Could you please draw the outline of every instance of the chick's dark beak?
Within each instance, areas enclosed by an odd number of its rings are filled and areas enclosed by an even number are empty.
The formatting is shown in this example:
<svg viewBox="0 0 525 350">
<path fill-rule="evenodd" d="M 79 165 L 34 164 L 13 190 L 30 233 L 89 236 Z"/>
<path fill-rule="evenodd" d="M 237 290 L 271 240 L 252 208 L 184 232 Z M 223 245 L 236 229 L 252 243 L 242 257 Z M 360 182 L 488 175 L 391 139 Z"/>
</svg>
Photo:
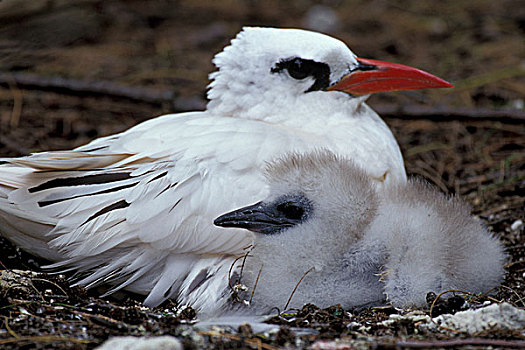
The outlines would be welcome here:
<svg viewBox="0 0 525 350">
<path fill-rule="evenodd" d="M 289 218 L 287 217 L 277 210 L 271 205 L 267 205 L 262 202 L 257 203 L 222 215 L 214 220 L 214 225 L 222 227 L 235 227 L 244 228 L 254 232 L 265 234 L 274 234 L 284 229 L 298 224 L 302 220 Z"/>
</svg>

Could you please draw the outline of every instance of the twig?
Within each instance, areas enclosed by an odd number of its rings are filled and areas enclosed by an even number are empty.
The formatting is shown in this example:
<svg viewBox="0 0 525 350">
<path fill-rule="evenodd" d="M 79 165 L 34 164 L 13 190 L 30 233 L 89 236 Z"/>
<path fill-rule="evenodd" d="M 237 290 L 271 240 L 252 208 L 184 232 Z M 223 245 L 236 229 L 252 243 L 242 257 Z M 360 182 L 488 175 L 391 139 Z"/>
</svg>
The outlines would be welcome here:
<svg viewBox="0 0 525 350">
<path fill-rule="evenodd" d="M 237 282 L 236 281 L 237 284 L 241 283 L 241 282 L 243 271 L 247 257 L 248 257 L 252 247 L 251 245 L 244 249 L 249 249 L 244 256 L 240 256 L 235 259 L 230 266 L 228 274 L 228 282 L 230 289 L 234 290 L 234 287 L 231 282 L 231 274 L 234 266 L 237 261 L 241 258 L 243 258 L 243 261 L 241 265 L 241 269 L 239 274 L 239 278 Z"/>
<path fill-rule="evenodd" d="M 509 263 L 508 263 L 503 266 L 507 269 L 508 269 L 515 266 L 516 265 L 524 264 L 525 262 L 525 260 L 520 260 L 516 261 L 513 262 Z"/>
<path fill-rule="evenodd" d="M 21 337 L 13 331 L 10 327 L 9 324 L 9 320 L 7 316 L 4 316 L 5 327 L 9 334 L 15 338 L 18 339 Z"/>
<path fill-rule="evenodd" d="M 5 74 L 0 75 L 0 85 L 9 87 L 10 81 L 14 81 L 20 88 L 32 90 L 50 91 L 69 95 L 88 96 L 107 96 L 127 99 L 144 102 L 152 104 L 161 104 L 172 101 L 175 96 L 175 92 L 158 90 L 144 87 L 127 86 L 105 81 L 95 81 L 72 79 L 57 77 L 44 77 L 36 75 L 24 73 L 10 73 L 8 76 Z"/>
<path fill-rule="evenodd" d="M 243 271 L 245 266 L 246 260 L 250 253 L 253 246 L 249 246 L 249 247 L 245 249 L 249 249 L 244 256 L 243 261 L 241 265 L 241 269 L 239 275 L 239 283 L 242 283 L 242 279 Z"/>
<path fill-rule="evenodd" d="M 404 152 L 406 157 L 415 155 L 432 151 L 447 150 L 452 148 L 454 146 L 446 144 L 437 142 L 432 142 L 425 144 L 416 146 L 409 148 Z"/>
<path fill-rule="evenodd" d="M 234 266 L 237 261 L 243 257 L 241 255 L 234 260 L 230 266 L 228 274 L 228 283 L 231 290 L 235 292 L 234 287 L 231 282 L 231 274 Z"/>
<path fill-rule="evenodd" d="M 251 295 L 249 301 L 250 305 L 252 302 L 252 301 L 256 288 L 258 284 L 259 280 L 263 267 L 262 265 L 261 268 L 260 268 L 255 282 L 253 287 Z"/>
<path fill-rule="evenodd" d="M 442 177 L 439 175 L 434 175 L 429 171 L 421 167 L 419 167 L 413 171 L 413 174 L 421 175 L 422 177 L 432 181 L 443 193 L 449 193 L 449 191 L 447 187 L 443 181 L 442 182 Z"/>
<path fill-rule="evenodd" d="M 34 343 L 39 342 L 43 342 L 47 343 L 59 341 L 86 344 L 94 342 L 90 340 L 71 338 L 73 337 L 50 336 L 24 336 L 17 338 L 1 339 L 0 344 L 5 344 L 21 342 L 25 342 L 25 341 Z"/>
<path fill-rule="evenodd" d="M 514 66 L 494 69 L 486 73 L 480 75 L 474 76 L 455 82 L 455 86 L 454 90 L 451 90 L 447 93 L 455 93 L 468 90 L 472 90 L 479 87 L 492 83 L 505 79 L 513 78 L 525 75 L 525 67 L 521 64 Z"/>
<path fill-rule="evenodd" d="M 372 108 L 383 117 L 403 119 L 428 119 L 436 121 L 459 120 L 496 120 L 508 123 L 523 123 L 525 120 L 525 111 L 520 110 L 502 109 L 472 108 L 455 108 L 442 106 L 438 107 L 430 107 L 414 105 L 397 106 L 391 105 L 377 105 Z"/>
<path fill-rule="evenodd" d="M 172 102 L 176 95 L 173 91 L 161 90 L 137 86 L 128 86 L 105 81 L 94 81 L 62 78 L 58 77 L 44 77 L 32 74 L 22 73 L 9 73 L 19 88 L 31 90 L 51 91 L 64 94 L 84 96 L 107 96 L 128 99 L 157 105 Z M 384 117 L 407 119 L 412 119 L 416 118 L 442 121 L 447 120 L 497 120 L 509 123 L 522 123 L 525 119 L 525 111 L 520 110 L 500 109 L 472 108 L 429 107 L 414 105 L 401 106 L 387 105 L 378 105 L 373 108 Z M 0 86 L 8 87 L 8 79 L 0 74 Z"/>
<path fill-rule="evenodd" d="M 241 337 L 230 334 L 221 333 L 210 331 L 198 331 L 197 334 L 202 335 L 204 335 L 216 337 L 221 337 L 230 339 L 240 341 L 247 343 L 251 345 L 256 345 L 259 349 L 278 350 L 278 348 L 272 346 L 264 343 L 262 343 L 261 339 L 257 338 L 241 338 Z"/>
<path fill-rule="evenodd" d="M 39 301 L 33 300 L 29 300 L 11 299 L 13 303 L 5 306 L 0 307 L 0 310 L 7 309 L 22 305 L 38 304 L 42 305 L 51 306 L 58 306 L 67 308 L 75 310 L 88 311 L 88 309 L 81 307 L 76 306 L 63 303 L 51 303 L 44 300 Z"/>
<path fill-rule="evenodd" d="M 429 314 L 432 323 L 433 323 L 439 327 L 446 330 L 457 333 L 463 333 L 462 331 L 455 329 L 454 329 L 438 324 L 434 320 L 432 316 L 433 309 L 436 303 L 442 295 L 449 293 L 463 293 L 463 294 L 472 296 L 473 294 L 469 292 L 458 290 L 448 290 L 442 292 L 434 298 L 434 299 L 430 307 Z"/>
<path fill-rule="evenodd" d="M 10 285 L 4 290 L 3 291 L 3 296 L 5 297 L 11 289 L 17 288 L 21 288 L 22 289 L 27 288 L 29 291 L 30 287 L 40 298 L 42 302 L 45 301 L 44 297 L 32 283 L 31 281 L 28 281 L 27 285 L 24 284 L 19 282 L 16 284 L 14 283 Z M 1 307 L 0 309 L 4 308 L 5 307 Z"/>
<path fill-rule="evenodd" d="M 525 306 L 525 302 L 523 298 L 522 298 L 518 292 L 511 288 L 507 286 L 503 285 L 499 286 L 505 288 L 509 290 L 513 293 L 515 294 L 518 299 L 519 303 L 520 301 L 524 308 Z"/>
<path fill-rule="evenodd" d="M 39 303 L 39 301 L 28 301 L 15 299 L 12 303 L 5 306 L 0 307 L 0 310 L 12 308 L 21 305 L 26 305 Z M 43 302 L 45 302 L 44 300 Z"/>
<path fill-rule="evenodd" d="M 58 289 L 63 293 L 63 297 L 68 298 L 69 298 L 68 294 L 67 293 L 64 289 L 54 282 L 49 280 L 38 278 L 33 278 L 32 277 L 31 282 L 36 281 L 44 282 L 52 285 Z M 31 285 L 35 288 L 32 282 Z"/>
<path fill-rule="evenodd" d="M 418 341 L 412 341 L 408 340 L 404 341 L 398 341 L 394 344 L 396 348 L 445 348 L 465 346 L 471 345 L 474 346 L 491 346 L 503 348 L 525 348 L 525 341 L 521 341 L 519 340 L 515 341 L 495 339 L 488 339 L 472 338 L 470 339 L 460 339 L 440 340 Z M 377 344 L 379 345 L 392 346 L 392 344 Z"/>
<path fill-rule="evenodd" d="M 137 326 L 131 325 L 127 323 L 116 320 L 110 317 L 105 316 L 98 314 L 92 314 L 75 310 L 71 310 L 72 313 L 77 314 L 89 320 L 94 323 L 107 327 L 119 330 L 126 329 L 130 329 L 137 328 Z"/>
<path fill-rule="evenodd" d="M 488 173 L 480 175 L 468 177 L 464 179 L 458 179 L 457 181 L 459 185 L 462 185 L 474 183 L 480 183 L 488 181 L 497 181 L 500 174 L 500 173 L 501 172 L 497 171 L 496 172 Z"/>
<path fill-rule="evenodd" d="M 9 121 L 9 127 L 14 128 L 18 126 L 20 118 L 22 111 L 23 99 L 23 95 L 21 91 L 18 87 L 16 81 L 9 74 L 2 78 L 4 78 L 7 86 L 11 92 L 13 97 L 13 106 Z"/>
<path fill-rule="evenodd" d="M 314 267 L 311 267 L 310 269 L 306 271 L 297 283 L 294 288 L 283 309 L 284 310 L 286 310 L 291 300 L 299 285 L 302 281 L 306 275 L 314 269 Z"/>
</svg>

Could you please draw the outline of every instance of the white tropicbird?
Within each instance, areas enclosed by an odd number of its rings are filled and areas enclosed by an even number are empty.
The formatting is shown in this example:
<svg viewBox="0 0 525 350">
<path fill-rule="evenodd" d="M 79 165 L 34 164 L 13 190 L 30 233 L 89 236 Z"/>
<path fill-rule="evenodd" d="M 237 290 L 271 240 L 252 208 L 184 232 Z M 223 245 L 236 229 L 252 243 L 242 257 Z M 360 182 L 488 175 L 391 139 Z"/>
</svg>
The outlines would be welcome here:
<svg viewBox="0 0 525 350">
<path fill-rule="evenodd" d="M 484 293 L 501 282 L 504 272 L 503 266 L 506 258 L 502 244 L 484 228 L 481 222 L 470 216 L 470 207 L 456 197 L 447 197 L 421 180 L 409 179 L 407 183 L 398 183 L 378 192 L 374 190 L 371 179 L 351 161 L 323 151 L 297 155 L 288 155 L 271 164 L 266 172 L 271 194 L 262 201 L 223 215 L 215 220 L 216 225 L 249 229 L 256 234 L 254 246 L 240 265 L 229 279 L 232 286 L 242 284 L 250 288 L 246 294 L 238 292 L 246 300 L 252 299 L 251 309 L 259 313 L 269 312 L 273 307 L 284 308 L 292 295 L 289 307 L 300 307 L 308 301 L 324 308 L 339 303 L 345 308 L 381 301 L 386 296 L 395 307 L 424 306 L 428 292 L 439 293 L 448 290 L 455 289 Z"/>
<path fill-rule="evenodd" d="M 171 297 L 203 308 L 209 295 L 223 290 L 223 279 L 211 278 L 226 273 L 234 259 L 253 243 L 254 235 L 244 229 L 228 230 L 213 226 L 213 219 L 222 213 L 247 204 L 265 196 L 268 190 L 261 170 L 267 161 L 282 153 L 324 147 L 352 159 L 380 184 L 405 183 L 406 177 L 399 147 L 386 125 L 364 102 L 366 94 L 375 92 L 452 86 L 439 78 L 407 66 L 356 57 L 343 42 L 322 34 L 294 29 L 246 28 L 213 61 L 219 70 L 210 76 L 209 103 L 206 111 L 166 115 L 145 122 L 119 134 L 97 139 L 74 150 L 36 153 L 26 157 L 0 160 L 0 205 L 0 232 L 22 248 L 65 267 L 80 271 L 78 283 L 89 287 L 108 282 L 114 285 L 114 290 L 123 288 L 148 295 L 144 304 L 154 306 Z"/>
</svg>

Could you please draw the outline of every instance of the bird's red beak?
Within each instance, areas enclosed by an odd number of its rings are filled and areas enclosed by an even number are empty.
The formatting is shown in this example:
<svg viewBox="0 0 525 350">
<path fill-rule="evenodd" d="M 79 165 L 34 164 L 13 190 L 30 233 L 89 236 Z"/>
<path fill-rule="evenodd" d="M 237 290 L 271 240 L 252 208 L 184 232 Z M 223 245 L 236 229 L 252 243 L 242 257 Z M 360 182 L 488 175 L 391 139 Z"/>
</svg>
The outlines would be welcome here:
<svg viewBox="0 0 525 350">
<path fill-rule="evenodd" d="M 330 90 L 343 91 L 356 96 L 385 91 L 389 91 L 412 90 L 430 88 L 451 88 L 453 85 L 431 74 L 412 67 L 400 64 L 370 59 L 357 58 L 359 64 L 353 71 L 346 75 L 339 81 L 327 89 Z"/>
</svg>

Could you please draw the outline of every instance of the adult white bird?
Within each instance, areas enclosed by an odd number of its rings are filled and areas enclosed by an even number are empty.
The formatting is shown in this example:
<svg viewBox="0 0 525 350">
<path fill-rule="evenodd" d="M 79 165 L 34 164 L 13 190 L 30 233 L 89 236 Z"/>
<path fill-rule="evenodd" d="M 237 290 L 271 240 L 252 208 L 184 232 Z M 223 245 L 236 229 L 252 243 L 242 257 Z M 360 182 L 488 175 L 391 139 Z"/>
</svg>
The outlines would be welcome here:
<svg viewBox="0 0 525 350">
<path fill-rule="evenodd" d="M 470 216 L 470 207 L 456 197 L 447 197 L 422 180 L 411 179 L 406 183 L 395 184 L 379 192 L 375 191 L 371 178 L 351 161 L 325 151 L 299 155 L 293 153 L 269 165 L 267 174 L 271 194 L 262 201 L 223 215 L 214 222 L 223 227 L 239 227 L 251 230 L 256 234 L 254 246 L 229 279 L 232 286 L 242 284 L 249 288 L 247 293 L 237 293 L 246 300 L 252 299 L 251 307 L 253 312 L 264 313 L 275 307 L 300 307 L 308 301 L 324 308 L 340 302 L 345 308 L 382 301 L 386 297 L 396 307 L 425 306 L 427 293 L 458 289 L 476 293 L 487 291 L 501 282 L 504 273 L 503 266 L 506 257 L 501 243 L 485 229 L 481 222 Z M 216 305 L 228 309 L 217 298 Z"/>
<path fill-rule="evenodd" d="M 182 303 L 206 304 L 189 297 L 195 289 L 204 288 L 198 281 L 210 281 L 209 276 L 225 274 L 234 259 L 253 243 L 254 235 L 245 230 L 225 230 L 213 226 L 213 219 L 222 213 L 247 204 L 265 196 L 267 189 L 261 170 L 267 161 L 285 152 L 325 147 L 350 158 L 363 167 L 379 186 L 406 182 L 406 177 L 399 147 L 386 125 L 364 102 L 364 95 L 374 92 L 452 86 L 441 79 L 413 68 L 391 63 L 358 58 L 340 41 L 321 34 L 294 29 L 244 28 L 225 50 L 213 58 L 218 71 L 212 74 L 208 95 L 210 101 L 205 111 L 162 116 L 145 122 L 119 134 L 97 139 L 86 145 L 73 150 L 37 153 L 26 157 L 0 160 L 7 164 L 0 165 L 0 233 L 33 254 L 58 262 L 55 266 L 79 271 L 79 283 L 88 287 L 108 282 L 115 286 L 114 290 L 123 288 L 148 295 L 144 304 L 154 307 L 172 296 Z M 222 289 L 222 283 L 207 282 L 204 287 L 212 294 Z"/>
</svg>

